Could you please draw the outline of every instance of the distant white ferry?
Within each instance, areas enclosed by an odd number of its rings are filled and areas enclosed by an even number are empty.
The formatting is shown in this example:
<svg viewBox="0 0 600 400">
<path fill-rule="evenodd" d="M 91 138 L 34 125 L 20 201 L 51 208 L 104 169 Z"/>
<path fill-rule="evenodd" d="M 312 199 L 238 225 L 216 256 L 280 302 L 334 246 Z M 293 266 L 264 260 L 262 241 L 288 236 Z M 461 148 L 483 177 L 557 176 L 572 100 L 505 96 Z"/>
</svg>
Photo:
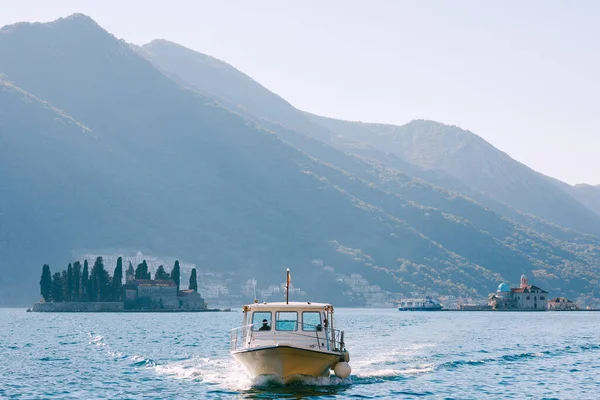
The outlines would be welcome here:
<svg viewBox="0 0 600 400">
<path fill-rule="evenodd" d="M 435 300 L 431 297 L 427 296 L 427 297 L 419 299 L 402 299 L 397 301 L 399 311 L 440 311 L 443 307 L 439 302 Z"/>
</svg>

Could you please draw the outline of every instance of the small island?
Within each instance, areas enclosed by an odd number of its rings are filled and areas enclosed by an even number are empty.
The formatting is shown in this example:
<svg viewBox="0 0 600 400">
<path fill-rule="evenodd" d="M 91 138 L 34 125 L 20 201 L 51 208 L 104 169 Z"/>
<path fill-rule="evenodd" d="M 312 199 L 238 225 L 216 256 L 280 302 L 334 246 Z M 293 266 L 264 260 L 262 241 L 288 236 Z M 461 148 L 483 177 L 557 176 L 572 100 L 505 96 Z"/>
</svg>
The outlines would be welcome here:
<svg viewBox="0 0 600 400">
<path fill-rule="evenodd" d="M 40 291 L 43 299 L 34 305 L 32 311 L 37 312 L 112 312 L 135 311 L 160 312 L 182 312 L 223 311 L 208 309 L 205 301 L 198 292 L 197 274 L 195 267 L 191 272 L 187 291 L 179 289 L 181 274 L 179 261 L 175 261 L 172 271 L 168 274 L 163 265 L 158 266 L 153 280 L 145 259 L 135 269 L 130 262 L 125 275 L 125 284 L 123 284 L 123 268 L 122 257 L 118 258 L 112 277 L 105 268 L 103 258 L 97 257 L 90 271 L 88 261 L 84 259 L 83 266 L 79 260 L 68 265 L 67 269 L 52 274 L 48 264 L 43 265 L 40 283 Z"/>
</svg>

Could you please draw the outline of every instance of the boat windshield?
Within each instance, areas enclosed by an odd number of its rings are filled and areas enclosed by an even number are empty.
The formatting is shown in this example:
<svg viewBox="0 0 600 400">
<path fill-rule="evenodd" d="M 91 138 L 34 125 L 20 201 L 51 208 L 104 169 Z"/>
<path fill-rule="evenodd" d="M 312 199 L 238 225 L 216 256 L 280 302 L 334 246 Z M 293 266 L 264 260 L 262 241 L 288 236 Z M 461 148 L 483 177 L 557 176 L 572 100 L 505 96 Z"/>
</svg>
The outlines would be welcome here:
<svg viewBox="0 0 600 400">
<path fill-rule="evenodd" d="M 276 331 L 296 331 L 298 323 L 298 313 L 294 311 L 295 312 L 288 312 L 276 311 Z"/>
<path fill-rule="evenodd" d="M 302 327 L 303 331 L 321 331 L 322 329 L 321 317 L 321 313 L 317 311 L 306 311 L 302 313 Z"/>
</svg>

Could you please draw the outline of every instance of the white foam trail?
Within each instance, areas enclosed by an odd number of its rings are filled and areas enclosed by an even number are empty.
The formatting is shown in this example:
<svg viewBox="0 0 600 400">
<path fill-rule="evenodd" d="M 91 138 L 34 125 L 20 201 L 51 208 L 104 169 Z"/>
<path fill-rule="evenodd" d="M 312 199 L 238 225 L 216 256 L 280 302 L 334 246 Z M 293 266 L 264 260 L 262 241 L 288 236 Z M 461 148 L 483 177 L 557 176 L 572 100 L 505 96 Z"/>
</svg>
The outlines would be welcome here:
<svg viewBox="0 0 600 400">
<path fill-rule="evenodd" d="M 351 366 L 355 369 L 365 368 L 370 366 L 395 364 L 419 354 L 419 350 L 430 347 L 436 347 L 432 344 L 423 344 L 415 344 L 408 347 L 409 348 L 387 351 L 382 351 L 381 353 L 371 354 L 367 357 L 364 357 L 360 359 L 351 360 Z"/>
<path fill-rule="evenodd" d="M 192 358 L 192 359 L 170 363 L 163 365 L 157 365 L 153 368 L 159 374 L 170 376 L 179 379 L 184 379 L 199 380 L 217 385 L 230 390 L 244 390 L 248 389 L 252 386 L 252 382 L 247 375 L 241 366 L 231 359 Z"/>
<path fill-rule="evenodd" d="M 351 375 L 360 378 L 380 378 L 422 374 L 433 371 L 435 367 L 433 364 L 427 363 L 423 364 L 420 355 L 424 355 L 422 350 L 437 346 L 431 343 L 414 343 L 404 348 L 391 350 L 379 348 L 374 352 L 370 352 L 367 356 L 357 357 L 350 363 L 353 371 Z"/>
<path fill-rule="evenodd" d="M 112 350 L 110 346 L 106 343 L 104 341 L 104 337 L 101 335 L 97 335 L 92 332 L 87 332 L 87 336 L 92 340 L 88 343 L 95 345 L 104 349 L 111 357 L 115 358 L 119 358 L 123 357 L 123 353 L 116 351 Z"/>
<path fill-rule="evenodd" d="M 352 375 L 356 376 L 360 378 L 384 377 L 391 377 L 407 375 L 415 375 L 434 371 L 434 365 L 424 365 L 411 368 L 401 369 L 374 369 L 360 370 Z"/>
</svg>

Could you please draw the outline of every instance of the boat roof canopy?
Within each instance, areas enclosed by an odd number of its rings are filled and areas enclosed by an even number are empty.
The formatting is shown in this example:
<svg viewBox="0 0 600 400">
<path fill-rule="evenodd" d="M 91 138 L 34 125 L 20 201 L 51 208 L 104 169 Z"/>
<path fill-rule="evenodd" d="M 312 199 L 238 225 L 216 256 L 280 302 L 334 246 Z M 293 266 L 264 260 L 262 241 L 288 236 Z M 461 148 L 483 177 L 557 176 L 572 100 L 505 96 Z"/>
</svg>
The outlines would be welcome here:
<svg viewBox="0 0 600 400">
<path fill-rule="evenodd" d="M 242 308 L 244 312 L 261 310 L 262 311 L 278 311 L 285 310 L 283 311 L 304 310 L 316 310 L 333 311 L 333 305 L 326 303 L 298 302 L 263 302 L 261 303 L 255 303 L 246 305 Z"/>
</svg>

